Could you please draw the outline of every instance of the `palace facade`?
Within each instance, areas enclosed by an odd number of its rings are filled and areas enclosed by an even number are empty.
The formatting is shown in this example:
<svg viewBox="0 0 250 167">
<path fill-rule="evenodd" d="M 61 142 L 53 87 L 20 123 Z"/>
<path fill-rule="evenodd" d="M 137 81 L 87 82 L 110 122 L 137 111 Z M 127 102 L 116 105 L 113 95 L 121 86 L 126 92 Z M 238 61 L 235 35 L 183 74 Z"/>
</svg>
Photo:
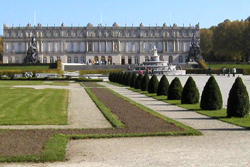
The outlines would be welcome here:
<svg viewBox="0 0 250 167">
<path fill-rule="evenodd" d="M 101 26 L 103 25 L 94 26 L 89 22 L 87 26 L 81 27 L 74 26 L 68 27 L 63 24 L 60 26 L 42 26 L 41 24 L 37 24 L 37 26 L 32 26 L 28 23 L 26 27 L 8 27 L 5 23 L 3 26 L 3 63 L 22 63 L 31 42 L 32 37 L 36 38 L 38 53 L 42 63 L 54 63 L 55 61 L 60 59 L 64 63 L 90 63 L 115 64 L 140 64 L 145 61 L 150 59 L 152 46 L 156 46 L 161 60 L 167 61 L 172 64 L 178 64 L 185 63 L 189 50 L 193 35 L 196 37 L 196 42 L 199 42 L 200 37 L 199 30 L 199 24 L 187 27 L 179 27 L 175 24 L 172 26 L 167 26 L 164 22 L 163 26 L 145 26 L 141 23 L 138 27 L 130 26 L 119 26 L 116 22 L 111 26 Z"/>
</svg>

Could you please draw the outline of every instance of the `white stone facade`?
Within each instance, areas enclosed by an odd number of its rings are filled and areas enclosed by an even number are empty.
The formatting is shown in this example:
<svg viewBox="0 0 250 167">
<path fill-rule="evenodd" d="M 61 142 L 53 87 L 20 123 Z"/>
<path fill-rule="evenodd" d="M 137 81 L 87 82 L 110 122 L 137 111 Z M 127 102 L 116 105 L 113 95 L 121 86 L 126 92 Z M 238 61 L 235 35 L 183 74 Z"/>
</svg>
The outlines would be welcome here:
<svg viewBox="0 0 250 167">
<path fill-rule="evenodd" d="M 42 61 L 42 63 L 52 63 L 61 58 L 62 63 L 86 63 L 101 62 L 108 64 L 140 64 L 149 58 L 152 52 L 151 51 L 152 46 L 156 46 L 161 60 L 169 61 L 169 63 L 176 64 L 185 63 L 192 39 L 194 33 L 198 42 L 200 37 L 199 30 L 199 24 L 193 27 L 179 27 L 175 24 L 172 26 L 168 26 L 164 23 L 163 26 L 144 26 L 141 23 L 139 27 L 122 27 L 115 23 L 111 26 L 94 26 L 90 23 L 85 27 L 67 27 L 63 24 L 60 26 L 43 26 L 39 24 L 33 27 L 29 24 L 25 27 L 8 27 L 5 23 L 3 26 L 3 63 L 22 63 L 23 59 L 26 55 L 32 37 L 35 37 L 37 41 L 38 54 Z"/>
</svg>

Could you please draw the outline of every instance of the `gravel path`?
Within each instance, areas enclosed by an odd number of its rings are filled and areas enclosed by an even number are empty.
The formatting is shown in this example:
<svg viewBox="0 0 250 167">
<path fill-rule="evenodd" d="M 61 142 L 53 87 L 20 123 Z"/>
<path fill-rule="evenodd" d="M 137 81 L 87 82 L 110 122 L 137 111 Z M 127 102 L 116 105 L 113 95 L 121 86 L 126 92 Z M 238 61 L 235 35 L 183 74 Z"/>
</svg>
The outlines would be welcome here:
<svg viewBox="0 0 250 167">
<path fill-rule="evenodd" d="M 106 119 L 100 111 L 93 102 L 86 92 L 84 88 L 77 83 L 70 83 L 70 85 L 68 86 L 61 86 L 39 85 L 33 85 L 17 86 L 13 86 L 13 88 L 18 87 L 27 87 L 37 89 L 44 89 L 48 88 L 57 89 L 69 89 L 68 108 L 68 124 L 70 125 L 18 125 L 4 126 L 0 126 L 0 129 L 79 129 L 100 128 L 111 128 L 112 126 Z"/>
</svg>

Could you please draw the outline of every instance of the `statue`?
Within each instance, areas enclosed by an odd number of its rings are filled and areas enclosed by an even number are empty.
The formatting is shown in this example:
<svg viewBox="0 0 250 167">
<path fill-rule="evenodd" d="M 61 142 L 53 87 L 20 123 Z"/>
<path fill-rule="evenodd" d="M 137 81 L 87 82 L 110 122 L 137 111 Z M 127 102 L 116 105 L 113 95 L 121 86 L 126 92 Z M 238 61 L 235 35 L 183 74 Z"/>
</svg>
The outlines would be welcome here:
<svg viewBox="0 0 250 167">
<path fill-rule="evenodd" d="M 27 50 L 27 55 L 24 59 L 24 61 L 23 59 L 24 63 L 40 63 L 40 58 L 38 56 L 38 51 L 35 38 L 33 36 L 32 38 L 32 42 L 30 46 L 29 47 L 28 52 Z"/>
<path fill-rule="evenodd" d="M 200 47 L 197 42 L 196 44 L 195 41 L 195 35 L 193 34 L 192 42 L 190 48 L 188 57 L 186 61 L 187 62 L 191 62 L 189 61 L 193 62 L 196 61 L 196 62 L 200 59 L 202 59 Z"/>
<path fill-rule="evenodd" d="M 152 50 L 153 52 L 153 56 L 157 56 L 158 54 L 157 53 L 157 49 L 155 45 L 154 45 Z"/>
</svg>

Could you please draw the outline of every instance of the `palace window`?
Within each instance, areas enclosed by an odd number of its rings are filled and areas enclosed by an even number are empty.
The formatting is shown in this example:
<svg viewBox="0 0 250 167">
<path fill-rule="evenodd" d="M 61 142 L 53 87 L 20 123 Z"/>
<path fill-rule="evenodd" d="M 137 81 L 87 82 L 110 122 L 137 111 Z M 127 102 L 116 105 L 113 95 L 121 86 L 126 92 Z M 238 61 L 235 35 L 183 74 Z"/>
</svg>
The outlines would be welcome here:
<svg viewBox="0 0 250 167">
<path fill-rule="evenodd" d="M 83 56 L 81 56 L 81 63 L 85 63 L 85 60 Z"/>
<path fill-rule="evenodd" d="M 57 56 L 57 61 L 62 59 L 61 58 L 60 56 Z"/>
<path fill-rule="evenodd" d="M 8 63 L 12 63 L 12 58 L 10 57 L 8 57 Z"/>
<path fill-rule="evenodd" d="M 108 64 L 112 64 L 112 56 L 108 56 Z"/>
<path fill-rule="evenodd" d="M 71 57 L 69 55 L 67 58 L 67 63 L 71 63 Z"/>
<path fill-rule="evenodd" d="M 145 61 L 150 61 L 149 58 L 149 56 L 145 56 Z"/>
<path fill-rule="evenodd" d="M 52 55 L 50 58 L 50 63 L 54 63 L 54 57 Z"/>
<path fill-rule="evenodd" d="M 47 63 L 47 57 L 43 57 L 43 63 Z"/>
<path fill-rule="evenodd" d="M 180 54 L 179 57 L 179 63 L 183 63 L 183 58 Z"/>
<path fill-rule="evenodd" d="M 19 63 L 19 58 L 17 57 L 15 57 L 15 63 Z"/>
<path fill-rule="evenodd" d="M 128 58 L 128 64 L 132 65 L 130 64 L 132 64 L 132 59 L 130 55 Z"/>
<path fill-rule="evenodd" d="M 134 61 L 135 59 L 135 64 L 139 64 L 139 60 L 137 56 L 135 56 Z"/>
<path fill-rule="evenodd" d="M 105 64 L 106 61 L 105 56 L 101 56 L 101 63 L 104 64 Z"/>
<path fill-rule="evenodd" d="M 74 58 L 74 63 L 78 63 L 78 57 L 76 55 Z"/>
<path fill-rule="evenodd" d="M 173 63 L 173 56 L 169 56 L 169 63 Z"/>
</svg>

